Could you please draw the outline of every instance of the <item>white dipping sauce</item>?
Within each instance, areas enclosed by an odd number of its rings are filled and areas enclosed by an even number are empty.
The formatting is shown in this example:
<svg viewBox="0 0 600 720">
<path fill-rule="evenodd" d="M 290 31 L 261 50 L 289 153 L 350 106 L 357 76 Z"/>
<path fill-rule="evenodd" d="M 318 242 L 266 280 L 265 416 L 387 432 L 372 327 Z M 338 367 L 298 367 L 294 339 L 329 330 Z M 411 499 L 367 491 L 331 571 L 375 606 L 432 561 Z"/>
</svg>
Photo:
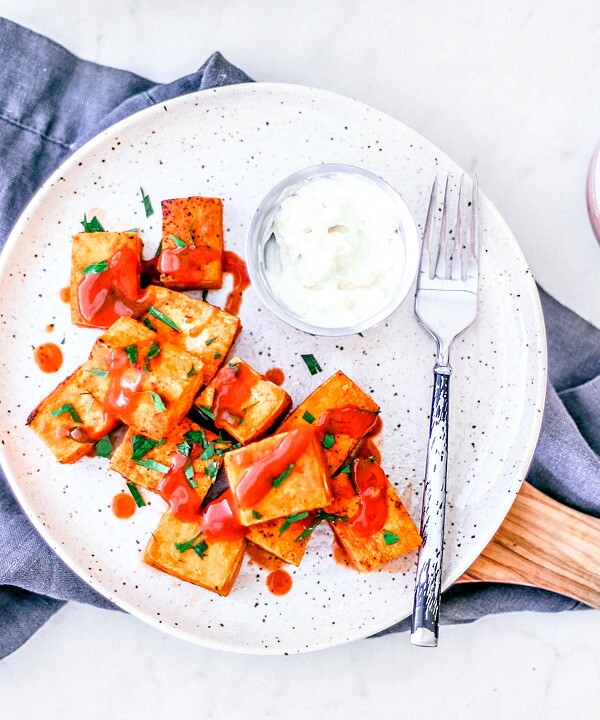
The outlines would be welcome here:
<svg viewBox="0 0 600 720">
<path fill-rule="evenodd" d="M 374 182 L 358 174 L 332 173 L 324 176 L 306 180 L 293 187 L 274 212 L 271 230 L 273 235 L 266 253 L 266 275 L 272 290 L 291 311 L 306 322 L 319 327 L 345 328 L 355 325 L 373 316 L 389 302 L 402 277 L 405 260 L 403 240 L 400 234 L 397 210 L 392 197 Z"/>
</svg>

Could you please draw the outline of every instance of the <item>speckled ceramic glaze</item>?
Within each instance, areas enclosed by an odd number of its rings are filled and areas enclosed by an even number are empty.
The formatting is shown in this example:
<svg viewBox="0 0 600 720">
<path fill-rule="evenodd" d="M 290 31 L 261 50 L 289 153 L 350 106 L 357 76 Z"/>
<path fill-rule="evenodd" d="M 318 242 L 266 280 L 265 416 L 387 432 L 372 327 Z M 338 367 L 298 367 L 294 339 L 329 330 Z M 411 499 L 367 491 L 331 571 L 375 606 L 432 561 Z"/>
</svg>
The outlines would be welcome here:
<svg viewBox="0 0 600 720">
<path fill-rule="evenodd" d="M 0 280 L 1 352 L 0 391 L 1 459 L 8 477 L 27 514 L 56 552 L 93 587 L 136 616 L 180 637 L 212 647 L 255 653 L 299 652 L 339 644 L 377 632 L 411 613 L 414 555 L 371 574 L 361 574 L 333 562 L 331 531 L 323 526 L 316 531 L 300 568 L 292 568 L 293 588 L 284 598 L 270 595 L 265 584 L 266 571 L 246 560 L 231 595 L 224 599 L 144 565 L 142 551 L 164 508 L 162 500 L 145 493 L 148 504 L 127 521 L 116 519 L 109 508 L 114 494 L 124 489 L 124 481 L 99 457 L 62 467 L 25 424 L 28 413 L 44 395 L 86 358 L 98 332 L 71 326 L 68 306 L 59 299 L 59 290 L 69 282 L 71 235 L 79 230 L 83 213 L 96 214 L 107 229 L 140 227 L 149 255 L 160 240 L 160 199 L 201 194 L 224 198 L 227 247 L 242 254 L 247 226 L 261 198 L 277 182 L 301 167 L 327 162 L 355 164 L 380 175 L 401 193 L 421 227 L 435 171 L 460 173 L 460 168 L 433 145 L 394 119 L 353 100 L 308 88 L 256 83 L 189 95 L 140 113 L 109 129 L 74 155 L 43 186 L 15 228 L 3 254 Z M 454 347 L 444 586 L 455 580 L 479 554 L 503 519 L 518 490 L 534 450 L 542 414 L 546 374 L 544 327 L 535 286 L 517 243 L 495 208 L 482 196 L 481 217 L 481 289 L 478 321 Z M 338 368 L 346 372 L 381 404 L 384 425 L 381 441 L 385 469 L 417 520 L 428 430 L 434 346 L 414 317 L 412 294 L 385 323 L 359 336 L 316 338 L 290 328 L 264 309 L 251 288 L 245 295 L 240 315 L 244 326 L 235 351 L 262 372 L 276 365 L 286 372 L 285 386 L 297 403 Z M 33 347 L 45 341 L 63 341 L 65 364 L 57 374 L 43 375 L 33 362 Z M 311 377 L 299 354 L 314 353 L 324 372 Z M 139 187 L 151 196 L 156 213 L 146 220 Z M 210 292 L 209 301 L 222 303 L 224 292 Z"/>
</svg>

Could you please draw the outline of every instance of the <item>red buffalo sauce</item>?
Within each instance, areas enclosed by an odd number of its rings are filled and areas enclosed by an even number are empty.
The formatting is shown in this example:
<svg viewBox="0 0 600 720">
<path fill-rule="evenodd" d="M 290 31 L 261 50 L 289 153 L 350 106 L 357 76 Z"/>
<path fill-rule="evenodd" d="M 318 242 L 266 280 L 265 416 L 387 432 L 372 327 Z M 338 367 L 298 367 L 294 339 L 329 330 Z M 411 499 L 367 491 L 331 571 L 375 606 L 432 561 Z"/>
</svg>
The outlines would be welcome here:
<svg viewBox="0 0 600 720">
<path fill-rule="evenodd" d="M 241 258 L 231 251 L 225 251 L 223 254 L 223 271 L 232 275 L 233 282 L 233 286 L 228 296 L 224 307 L 225 311 L 236 316 L 239 311 L 241 304 L 243 292 L 250 284 L 250 280 L 245 263 Z"/>
<path fill-rule="evenodd" d="M 219 371 L 214 381 L 215 399 L 212 409 L 214 417 L 214 423 L 216 427 L 223 427 L 227 424 L 234 425 L 240 424 L 243 419 L 246 406 L 250 398 L 252 389 L 259 379 L 257 375 L 250 367 L 243 363 L 230 363 Z"/>
<path fill-rule="evenodd" d="M 161 274 L 169 275 L 171 279 L 179 284 L 192 287 L 201 284 L 204 274 L 203 269 L 205 265 L 221 258 L 221 249 L 206 244 L 195 245 L 190 240 L 185 246 L 163 249 L 158 259 L 157 269 Z"/>
<path fill-rule="evenodd" d="M 354 458 L 364 458 L 362 459 L 373 458 L 377 463 L 381 464 L 381 454 L 379 449 L 373 439 L 378 436 L 382 428 L 382 423 L 381 416 L 378 416 L 375 424 L 362 439 L 354 453 Z"/>
<path fill-rule="evenodd" d="M 292 466 L 304 452 L 315 435 L 311 427 L 301 427 L 289 432 L 274 450 L 258 460 L 245 470 L 235 490 L 235 496 L 241 508 L 245 509 L 253 507 L 261 501 L 273 487 L 273 481 L 281 475 Z"/>
<path fill-rule="evenodd" d="M 111 350 L 108 361 L 109 385 L 104 400 L 104 409 L 109 417 L 118 417 L 127 425 L 132 424 L 131 417 L 136 407 L 139 396 L 139 390 L 144 374 L 143 369 L 136 364 L 131 363 L 123 347 Z M 140 355 L 140 350 L 138 346 L 138 355 Z"/>
<path fill-rule="evenodd" d="M 362 537 L 369 537 L 383 528 L 388 516 L 387 486 L 387 479 L 380 465 L 372 459 L 357 458 L 352 465 L 352 476 L 355 487 L 358 492 L 360 503 L 359 510 L 355 517 L 350 519 L 349 526 L 356 534 Z"/>
<path fill-rule="evenodd" d="M 64 302 L 69 303 L 70 301 L 70 293 L 71 291 L 70 286 L 66 286 L 61 289 L 59 295 L 60 299 Z"/>
<path fill-rule="evenodd" d="M 137 507 L 134 498 L 128 493 L 123 492 L 114 496 L 111 506 L 114 514 L 117 518 L 126 519 L 132 516 L 135 512 Z"/>
<path fill-rule="evenodd" d="M 267 576 L 266 581 L 267 587 L 272 594 L 280 596 L 287 594 L 290 590 L 292 586 L 292 579 L 289 573 L 282 569 L 276 569 Z"/>
<path fill-rule="evenodd" d="M 34 351 L 34 360 L 39 368 L 41 370 L 46 373 L 52 373 L 58 371 L 62 365 L 63 359 L 62 351 L 60 349 L 55 343 L 45 343 L 36 347 Z"/>
<path fill-rule="evenodd" d="M 275 367 L 267 370 L 264 375 L 265 379 L 279 386 L 283 385 L 285 378 L 284 372 L 279 368 Z"/>
<path fill-rule="evenodd" d="M 193 521 L 198 520 L 202 500 L 199 494 L 189 483 L 185 475 L 185 469 L 200 452 L 198 445 L 193 445 L 189 457 L 179 452 L 172 457 L 170 469 L 161 479 L 157 488 L 159 493 L 167 503 L 173 515 L 181 521 Z"/>
<path fill-rule="evenodd" d="M 349 405 L 344 407 L 331 409 L 324 412 L 320 415 L 314 427 L 316 432 L 323 434 L 329 433 L 334 435 L 339 434 L 343 434 L 355 438 L 360 438 L 367 434 L 375 427 L 378 419 L 378 414 L 374 412 L 363 410 L 353 405 Z"/>
<path fill-rule="evenodd" d="M 95 273 L 91 272 L 83 277 L 78 288 L 78 304 L 81 314 L 89 324 L 98 327 L 110 327 L 119 317 L 126 316 L 131 317 L 139 312 L 144 295 L 140 287 L 141 262 L 138 255 L 133 249 L 126 247 L 118 251 L 107 261 L 108 267 L 102 272 Z"/>
<path fill-rule="evenodd" d="M 228 541 L 232 542 L 241 540 L 245 535 L 245 529 L 238 520 L 234 510 L 234 498 L 231 489 L 227 489 L 221 496 L 207 505 L 203 513 L 201 528 L 204 537 L 208 543 L 222 541 Z"/>
</svg>

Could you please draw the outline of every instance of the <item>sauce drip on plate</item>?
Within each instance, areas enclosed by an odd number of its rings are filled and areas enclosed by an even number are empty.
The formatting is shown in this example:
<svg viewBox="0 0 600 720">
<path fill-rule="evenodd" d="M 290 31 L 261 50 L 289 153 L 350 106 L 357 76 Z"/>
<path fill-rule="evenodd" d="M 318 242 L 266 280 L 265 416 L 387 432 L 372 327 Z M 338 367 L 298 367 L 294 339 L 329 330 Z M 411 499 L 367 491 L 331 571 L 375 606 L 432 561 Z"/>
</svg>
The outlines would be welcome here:
<svg viewBox="0 0 600 720">
<path fill-rule="evenodd" d="M 118 518 L 122 519 L 126 519 L 132 516 L 135 512 L 137 507 L 134 498 L 128 493 L 123 492 L 114 496 L 111 507 L 114 515 Z"/>
<path fill-rule="evenodd" d="M 280 596 L 287 594 L 290 590 L 292 586 L 292 579 L 288 572 L 282 569 L 277 569 L 267 575 L 266 583 L 269 590 L 272 594 Z"/>
<path fill-rule="evenodd" d="M 264 375 L 265 379 L 279 386 L 282 386 L 285 380 L 285 376 L 284 372 L 279 368 L 275 367 L 267 370 Z"/>
<path fill-rule="evenodd" d="M 224 251 L 223 256 L 223 271 L 232 275 L 233 281 L 233 286 L 226 300 L 224 310 L 230 314 L 237 315 L 241 305 L 242 297 L 244 290 L 248 288 L 250 284 L 250 279 L 244 261 L 234 253 L 230 251 Z"/>
<path fill-rule="evenodd" d="M 66 286 L 61 289 L 59 295 L 60 298 L 63 302 L 68 303 L 70 302 L 70 286 Z"/>
<path fill-rule="evenodd" d="M 39 368 L 41 370 L 46 373 L 52 373 L 58 371 L 62 365 L 63 359 L 62 351 L 60 349 L 55 343 L 45 343 L 36 347 L 34 351 L 34 360 Z"/>
</svg>

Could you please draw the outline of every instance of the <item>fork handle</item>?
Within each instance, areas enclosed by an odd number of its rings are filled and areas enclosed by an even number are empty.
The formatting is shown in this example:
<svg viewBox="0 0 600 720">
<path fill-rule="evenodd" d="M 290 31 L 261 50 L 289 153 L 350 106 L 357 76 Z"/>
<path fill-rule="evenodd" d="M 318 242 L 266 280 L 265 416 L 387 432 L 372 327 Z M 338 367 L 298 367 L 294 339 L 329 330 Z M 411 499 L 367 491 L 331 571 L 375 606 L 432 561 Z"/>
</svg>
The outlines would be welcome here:
<svg viewBox="0 0 600 720">
<path fill-rule="evenodd" d="M 420 531 L 423 541 L 418 557 L 411 632 L 411 644 L 433 648 L 437 645 L 438 635 L 446 497 L 447 457 L 448 451 L 449 392 L 451 368 L 447 365 L 437 365 L 434 369 L 434 382 L 430 428 L 427 452 Z"/>
</svg>

